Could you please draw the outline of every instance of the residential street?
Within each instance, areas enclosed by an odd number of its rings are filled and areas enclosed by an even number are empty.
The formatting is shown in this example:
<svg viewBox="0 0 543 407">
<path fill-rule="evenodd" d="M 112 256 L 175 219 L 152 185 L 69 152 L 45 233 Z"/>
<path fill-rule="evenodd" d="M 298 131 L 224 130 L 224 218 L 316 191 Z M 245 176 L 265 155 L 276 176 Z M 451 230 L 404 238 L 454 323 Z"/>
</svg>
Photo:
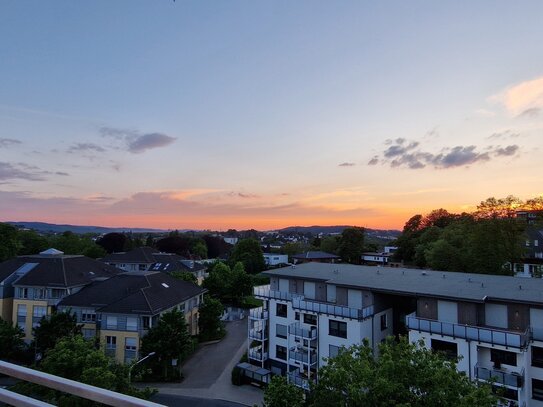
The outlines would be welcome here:
<svg viewBox="0 0 543 407">
<path fill-rule="evenodd" d="M 227 335 L 222 341 L 201 347 L 181 368 L 186 379 L 181 383 L 153 383 L 148 385 L 158 389 L 160 394 L 155 401 L 161 402 L 161 395 L 182 396 L 197 398 L 221 400 L 252 406 L 256 404 L 261 405 L 263 400 L 263 391 L 255 387 L 246 385 L 242 386 L 235 386 L 231 384 L 231 371 L 246 350 L 247 346 L 247 319 L 226 323 Z M 179 399 L 169 398 L 163 402 L 168 405 L 187 405 L 185 397 Z M 225 406 L 233 404 L 205 404 L 201 406 Z M 179 404 L 175 404 L 176 400 L 179 400 Z"/>
</svg>

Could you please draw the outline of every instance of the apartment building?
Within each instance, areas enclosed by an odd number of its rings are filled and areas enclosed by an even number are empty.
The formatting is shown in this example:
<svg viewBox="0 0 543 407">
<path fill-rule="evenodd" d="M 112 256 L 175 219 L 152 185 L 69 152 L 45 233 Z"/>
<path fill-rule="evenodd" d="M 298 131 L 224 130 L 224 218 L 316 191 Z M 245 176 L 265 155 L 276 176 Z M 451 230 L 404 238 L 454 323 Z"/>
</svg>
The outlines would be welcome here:
<svg viewBox="0 0 543 407">
<path fill-rule="evenodd" d="M 30 341 L 32 337 L 32 328 L 36 326 L 43 317 L 51 314 L 63 298 L 80 290 L 85 286 L 95 281 L 106 279 L 118 274 L 120 270 L 84 256 L 66 255 L 62 252 L 54 249 L 49 249 L 37 255 L 20 256 L 0 263 L 0 314 L 3 319 L 16 324 L 25 332 L 25 341 Z"/>
<path fill-rule="evenodd" d="M 156 272 L 124 272 L 105 281 L 93 283 L 80 291 L 63 299 L 58 306 L 60 311 L 70 311 L 76 314 L 78 322 L 83 324 L 83 333 L 86 338 L 98 337 L 107 355 L 115 358 L 118 362 L 127 363 L 138 357 L 141 340 L 150 328 L 155 326 L 163 313 L 176 309 L 185 314 L 189 330 L 192 335 L 198 335 L 198 309 L 203 300 L 203 296 L 206 290 L 192 283 L 176 279 L 164 273 Z"/>
<path fill-rule="evenodd" d="M 379 343 L 388 335 L 406 334 L 411 341 L 422 341 L 429 348 L 440 350 L 461 358 L 457 367 L 473 380 L 491 381 L 496 388 L 500 387 L 511 406 L 543 406 L 543 281 L 513 277 L 429 271 L 400 268 L 380 268 L 342 264 L 307 263 L 293 267 L 287 267 L 265 272 L 270 278 L 270 286 L 255 287 L 255 296 L 265 301 L 262 308 L 251 310 L 248 329 L 249 345 L 248 355 L 251 363 L 272 373 L 286 375 L 289 381 L 307 390 L 310 380 L 318 380 L 318 370 L 327 362 L 323 359 L 335 356 L 341 347 L 360 343 L 365 337 L 376 352 Z"/>
</svg>

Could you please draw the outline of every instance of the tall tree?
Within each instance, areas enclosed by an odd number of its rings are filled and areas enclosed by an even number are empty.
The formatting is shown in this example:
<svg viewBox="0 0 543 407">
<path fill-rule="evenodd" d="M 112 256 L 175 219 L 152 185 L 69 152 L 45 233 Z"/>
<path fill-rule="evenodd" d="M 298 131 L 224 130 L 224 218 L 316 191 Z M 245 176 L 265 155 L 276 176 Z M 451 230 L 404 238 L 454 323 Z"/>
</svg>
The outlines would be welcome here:
<svg viewBox="0 0 543 407">
<path fill-rule="evenodd" d="M 20 247 L 18 253 L 20 255 L 31 255 L 39 253 L 47 249 L 51 246 L 47 238 L 38 234 L 38 233 L 32 230 L 20 230 L 18 234 L 18 239 L 20 243 Z"/>
<path fill-rule="evenodd" d="M 20 247 L 20 244 L 18 238 L 18 232 L 16 228 L 8 224 L 0 223 L 0 262 L 16 256 Z"/>
<path fill-rule="evenodd" d="M 351 227 L 343 230 L 340 241 L 338 250 L 341 257 L 343 261 L 354 264 L 361 264 L 361 258 L 364 248 L 364 229 L 359 227 Z"/>
<path fill-rule="evenodd" d="M 465 374 L 456 370 L 456 361 L 448 359 L 443 355 L 426 348 L 421 344 L 410 343 L 405 337 L 396 343 L 391 337 L 379 346 L 379 357 L 375 358 L 372 350 L 367 341 L 361 345 L 354 345 L 346 349 L 342 349 L 336 357 L 329 359 L 327 365 L 319 369 L 319 380 L 311 399 L 311 406 L 361 407 L 365 406 L 384 407 L 397 405 L 402 406 L 488 407 L 497 405 L 497 399 L 492 393 L 490 385 L 481 385 L 471 382 Z"/>
<path fill-rule="evenodd" d="M 41 354 L 43 356 L 48 350 L 53 348 L 60 340 L 66 337 L 71 337 L 81 335 L 81 330 L 83 325 L 77 324 L 77 315 L 69 312 L 56 312 L 48 317 L 42 317 L 38 325 L 33 330 L 34 339 L 31 348 L 35 350 L 37 354 Z"/>
<path fill-rule="evenodd" d="M 0 359 L 15 362 L 21 360 L 25 349 L 24 336 L 24 332 L 17 326 L 0 318 Z"/>
<path fill-rule="evenodd" d="M 190 238 L 184 236 L 176 235 L 171 235 L 165 238 L 161 239 L 156 242 L 156 248 L 162 252 L 173 253 L 183 256 L 188 257 L 190 256 Z"/>
<path fill-rule="evenodd" d="M 224 322 L 220 320 L 223 312 L 224 308 L 220 301 L 211 297 L 206 295 L 202 304 L 199 309 L 199 317 L 198 321 L 200 334 L 200 339 L 204 341 L 218 339 L 224 337 L 225 331 Z"/>
<path fill-rule="evenodd" d="M 229 260 L 231 267 L 235 266 L 237 262 L 242 262 L 247 273 L 252 274 L 258 273 L 266 268 L 262 249 L 258 240 L 250 238 L 241 240 L 235 245 Z"/>
<path fill-rule="evenodd" d="M 192 342 L 184 315 L 175 309 L 162 315 L 157 325 L 149 329 L 148 333 L 143 337 L 141 349 L 143 354 L 156 353 L 153 357 L 149 364 L 155 372 L 161 375 L 164 380 L 177 379 L 180 374 L 179 368 L 173 365 L 172 361 L 177 361 L 177 366 L 187 357 L 192 349 Z"/>
<path fill-rule="evenodd" d="M 127 238 L 125 234 L 120 233 L 112 232 L 114 233 L 109 233 L 105 235 L 101 238 L 97 240 L 97 244 L 101 246 L 105 249 L 107 253 L 116 253 L 125 251 L 125 247 L 127 243 Z"/>
<path fill-rule="evenodd" d="M 300 388 L 288 383 L 285 377 L 279 376 L 274 376 L 265 390 L 264 395 L 264 400 L 263 407 L 303 407 L 305 403 L 304 398 L 304 393 Z"/>
</svg>

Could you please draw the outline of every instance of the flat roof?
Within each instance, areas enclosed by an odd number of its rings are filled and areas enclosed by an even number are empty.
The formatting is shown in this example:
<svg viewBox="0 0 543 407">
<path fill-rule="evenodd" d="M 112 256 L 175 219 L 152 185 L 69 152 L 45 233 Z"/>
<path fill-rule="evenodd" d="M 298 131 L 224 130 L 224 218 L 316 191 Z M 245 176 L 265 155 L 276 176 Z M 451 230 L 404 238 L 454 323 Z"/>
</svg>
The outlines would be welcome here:
<svg viewBox="0 0 543 407">
<path fill-rule="evenodd" d="M 454 272 L 446 272 L 406 268 L 362 266 L 347 264 L 335 264 L 311 262 L 267 271 L 262 273 L 271 276 L 326 281 L 327 283 L 385 293 L 423 297 L 437 297 L 476 302 L 497 301 L 530 303 L 543 305 L 543 279 Z"/>
</svg>

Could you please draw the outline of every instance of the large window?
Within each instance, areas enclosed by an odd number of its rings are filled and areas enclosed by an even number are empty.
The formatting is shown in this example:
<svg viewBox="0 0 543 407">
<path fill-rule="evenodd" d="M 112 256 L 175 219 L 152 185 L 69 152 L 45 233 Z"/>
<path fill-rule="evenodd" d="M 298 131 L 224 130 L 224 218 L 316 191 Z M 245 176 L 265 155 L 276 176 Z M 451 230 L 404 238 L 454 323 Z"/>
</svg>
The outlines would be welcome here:
<svg viewBox="0 0 543 407">
<path fill-rule="evenodd" d="M 303 320 L 304 323 L 317 326 L 317 316 L 312 314 L 302 314 L 304 315 Z"/>
<path fill-rule="evenodd" d="M 287 317 L 287 305 L 285 304 L 277 303 L 276 306 L 276 316 L 281 317 Z"/>
<path fill-rule="evenodd" d="M 148 316 L 143 316 L 142 319 L 142 325 L 143 329 L 149 329 L 150 325 L 150 317 Z"/>
<path fill-rule="evenodd" d="M 441 341 L 443 340 L 431 339 L 431 347 L 433 351 L 440 352 L 444 354 L 448 359 L 456 359 L 458 356 L 458 351 L 457 344 L 453 342 Z"/>
<path fill-rule="evenodd" d="M 28 298 L 28 288 L 20 288 L 22 287 L 18 288 L 18 298 L 22 298 L 24 299 Z"/>
<path fill-rule="evenodd" d="M 96 314 L 94 310 L 92 309 L 83 309 L 81 315 L 81 321 L 83 322 L 87 322 L 92 323 L 96 321 Z"/>
<path fill-rule="evenodd" d="M 135 317 L 128 317 L 127 320 L 126 325 L 126 329 L 129 331 L 136 331 L 137 329 L 137 318 Z"/>
<path fill-rule="evenodd" d="M 106 336 L 106 349 L 116 349 L 116 336 Z"/>
<path fill-rule="evenodd" d="M 135 338 L 134 338 L 129 337 L 125 338 L 125 350 L 128 351 L 136 351 L 137 345 L 137 339 Z"/>
<path fill-rule="evenodd" d="M 329 345 L 329 358 L 332 358 L 337 356 L 339 352 L 340 347 L 333 345 Z"/>
<path fill-rule="evenodd" d="M 27 308 L 26 304 L 18 304 L 17 311 L 17 315 L 21 317 L 26 317 L 27 313 Z"/>
<path fill-rule="evenodd" d="M 517 366 L 517 357 L 516 353 L 512 352 L 495 349 L 491 349 L 491 360 L 497 368 L 500 368 L 502 364 L 513 366 Z"/>
<path fill-rule="evenodd" d="M 533 379 L 532 380 L 532 398 L 536 400 L 540 400 L 543 401 L 543 380 Z"/>
<path fill-rule="evenodd" d="M 277 345 L 276 346 L 276 357 L 277 359 L 286 360 L 287 358 L 287 348 L 283 346 Z"/>
<path fill-rule="evenodd" d="M 531 346 L 532 352 L 532 366 L 537 367 L 543 368 L 543 348 L 539 347 Z"/>
<path fill-rule="evenodd" d="M 381 331 L 382 331 L 388 328 L 388 321 L 387 314 L 384 314 L 380 316 L 380 325 Z"/>
<path fill-rule="evenodd" d="M 347 323 L 345 322 L 337 321 L 333 320 L 329 320 L 329 335 L 342 338 L 347 338 Z"/>
<path fill-rule="evenodd" d="M 286 325 L 276 324 L 276 337 L 286 339 L 287 337 L 287 327 Z"/>
<path fill-rule="evenodd" d="M 106 319 L 106 325 L 107 329 L 117 329 L 117 317 L 115 316 L 107 316 Z"/>
<path fill-rule="evenodd" d="M 46 316 L 47 312 L 47 307 L 43 306 L 33 306 L 33 317 L 36 318 L 40 318 L 40 319 L 45 316 Z"/>
</svg>

